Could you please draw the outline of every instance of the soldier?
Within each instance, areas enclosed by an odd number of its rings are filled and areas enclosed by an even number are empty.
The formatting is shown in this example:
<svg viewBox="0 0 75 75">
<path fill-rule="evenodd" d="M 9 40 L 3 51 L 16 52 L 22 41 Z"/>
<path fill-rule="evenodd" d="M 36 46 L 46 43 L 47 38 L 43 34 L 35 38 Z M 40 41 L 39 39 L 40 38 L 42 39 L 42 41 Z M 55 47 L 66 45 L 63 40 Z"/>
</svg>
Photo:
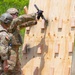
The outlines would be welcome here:
<svg viewBox="0 0 75 75">
<path fill-rule="evenodd" d="M 15 63 L 14 65 L 14 61 L 10 60 L 10 54 L 11 46 L 10 39 L 14 37 L 12 37 L 13 35 L 9 33 L 8 34 L 7 28 L 11 26 L 10 25 L 13 19 L 11 15 L 9 13 L 5 13 L 1 15 L 0 20 L 1 23 L 0 28 L 0 75 L 8 75 L 8 71 L 12 70 L 13 68 L 14 70 Z"/>
<path fill-rule="evenodd" d="M 21 70 L 19 58 L 19 53 L 18 52 L 19 48 L 22 44 L 22 40 L 20 35 L 20 31 L 22 28 L 34 25 L 37 23 L 36 19 L 36 15 L 34 14 L 22 15 L 18 17 L 18 10 L 14 8 L 11 8 L 7 10 L 7 13 L 9 13 L 13 16 L 13 20 L 9 30 L 8 31 L 12 33 L 14 36 L 16 40 L 16 44 L 17 43 L 14 47 L 13 45 L 13 48 L 16 52 L 17 56 L 16 60 L 17 59 L 15 68 L 13 72 L 16 74 L 14 75 L 21 75 Z M 25 24 L 22 24 L 23 23 Z"/>
</svg>

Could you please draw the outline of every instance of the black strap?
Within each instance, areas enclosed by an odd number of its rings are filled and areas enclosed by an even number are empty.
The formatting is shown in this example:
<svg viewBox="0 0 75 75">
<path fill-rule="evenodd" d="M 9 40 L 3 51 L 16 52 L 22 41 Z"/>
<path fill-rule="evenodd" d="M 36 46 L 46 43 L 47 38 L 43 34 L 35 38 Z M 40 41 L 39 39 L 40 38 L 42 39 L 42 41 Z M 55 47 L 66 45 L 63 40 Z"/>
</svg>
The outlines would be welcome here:
<svg viewBox="0 0 75 75">
<path fill-rule="evenodd" d="M 5 30 L 1 30 L 0 32 L 8 32 Z"/>
</svg>

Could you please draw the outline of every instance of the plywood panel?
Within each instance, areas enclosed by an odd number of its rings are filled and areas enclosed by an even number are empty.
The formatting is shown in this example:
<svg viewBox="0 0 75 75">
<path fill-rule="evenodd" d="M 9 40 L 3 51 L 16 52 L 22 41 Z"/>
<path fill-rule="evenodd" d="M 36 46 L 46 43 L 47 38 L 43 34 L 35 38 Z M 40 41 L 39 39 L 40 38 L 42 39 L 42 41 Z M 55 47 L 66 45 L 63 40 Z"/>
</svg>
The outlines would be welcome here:
<svg viewBox="0 0 75 75">
<path fill-rule="evenodd" d="M 43 13 L 45 17 L 48 21 L 48 25 L 47 28 L 44 29 L 44 22 L 41 18 L 38 22 L 37 25 L 31 27 L 30 30 L 29 34 L 25 33 L 23 48 L 24 50 L 24 46 L 27 44 L 29 45 L 29 49 L 27 54 L 23 54 L 22 61 L 22 70 L 24 75 L 70 75 L 70 71 L 72 58 L 72 53 L 71 55 L 68 53 L 72 52 L 72 49 L 73 45 L 72 45 L 74 42 L 74 30 L 71 30 L 71 26 L 74 21 L 73 19 L 72 21 L 73 14 L 74 16 L 75 1 L 73 0 L 30 0 L 28 13 L 32 13 L 36 12 L 36 8 L 35 10 L 34 4 L 36 4 L 40 9 L 44 11 L 44 13 Z"/>
</svg>

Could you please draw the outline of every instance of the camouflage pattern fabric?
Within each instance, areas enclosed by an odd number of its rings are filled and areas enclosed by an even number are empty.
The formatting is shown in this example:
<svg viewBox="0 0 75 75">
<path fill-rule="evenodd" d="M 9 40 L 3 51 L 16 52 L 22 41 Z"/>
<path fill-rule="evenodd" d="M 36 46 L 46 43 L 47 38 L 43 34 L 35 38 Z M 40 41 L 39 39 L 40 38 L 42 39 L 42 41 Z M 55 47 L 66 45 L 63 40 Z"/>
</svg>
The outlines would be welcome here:
<svg viewBox="0 0 75 75">
<path fill-rule="evenodd" d="M 8 75 L 21 75 L 22 74 L 21 70 L 21 66 L 19 58 L 19 48 L 22 44 L 22 39 L 21 38 L 20 31 L 22 28 L 34 25 L 37 23 L 36 19 L 36 15 L 34 14 L 30 14 L 26 15 L 22 15 L 12 21 L 10 28 L 9 27 L 8 32 L 12 33 L 15 38 L 16 41 L 15 42 L 13 46 L 12 44 L 12 48 L 16 53 L 17 57 L 16 58 L 16 65 L 13 71 L 10 71 Z M 13 39 L 12 38 L 12 40 L 13 40 Z M 15 54 L 14 55 L 15 57 Z"/>
<path fill-rule="evenodd" d="M 9 72 L 7 73 L 7 75 L 21 75 L 21 65 L 20 65 L 20 61 L 19 61 L 19 53 L 18 53 L 19 47 L 22 45 L 22 39 L 21 39 L 20 32 L 19 32 L 21 28 L 23 28 L 23 27 L 28 27 L 29 26 L 35 25 L 38 22 L 36 21 L 36 15 L 35 14 L 30 14 L 30 15 L 22 15 L 12 21 L 10 28 L 8 29 L 8 32 L 9 32 L 13 34 L 13 36 L 10 35 L 9 33 L 10 37 L 12 40 L 10 41 L 12 45 L 12 47 L 11 50 L 9 51 L 9 53 L 12 53 L 10 54 L 10 58 L 9 58 L 10 60 L 8 60 L 8 63 L 9 63 Z M 12 60 L 10 61 L 10 60 Z M 11 62 L 11 61 L 13 61 Z M 2 47 L 3 48 L 3 47 Z M 7 49 L 8 50 L 8 49 Z M 7 52 L 8 52 L 8 51 Z M 8 57 L 7 57 L 8 58 Z"/>
<path fill-rule="evenodd" d="M 26 15 L 22 15 L 17 18 L 13 19 L 12 23 L 11 24 L 10 28 L 13 29 L 17 26 L 30 21 L 34 22 L 34 19 L 36 22 L 36 14 L 30 14 Z M 30 26 L 30 25 L 29 24 L 29 26 Z"/>
<path fill-rule="evenodd" d="M 15 8 L 9 8 L 6 12 L 11 14 L 15 14 L 20 12 Z"/>
<path fill-rule="evenodd" d="M 8 35 L 5 29 L 3 29 L 0 25 L 0 56 L 2 60 L 7 60 L 8 58 L 8 41 L 6 39 L 6 35 L 8 38 Z"/>
<path fill-rule="evenodd" d="M 27 22 L 26 22 L 22 24 L 18 27 L 20 27 L 20 29 L 27 27 L 32 26 L 37 24 L 37 21 L 35 20 Z"/>
<path fill-rule="evenodd" d="M 12 49 L 9 45 L 8 47 L 8 44 L 11 36 L 12 38 L 12 35 L 10 35 L 10 32 L 8 35 L 7 30 L 5 30 L 0 24 L 0 75 L 7 75 L 5 72 L 4 74 L 3 63 L 6 59 L 7 60 L 8 66 L 8 71 L 9 71 L 13 70 L 16 64 L 15 65 L 16 59 L 14 60 L 15 59 L 12 60 L 10 56 L 11 56 L 12 53 L 14 52 L 14 53 L 16 52 L 12 50 L 13 52 L 11 52 L 11 48 Z M 17 56 L 17 55 L 16 54 L 16 56 Z"/>
</svg>

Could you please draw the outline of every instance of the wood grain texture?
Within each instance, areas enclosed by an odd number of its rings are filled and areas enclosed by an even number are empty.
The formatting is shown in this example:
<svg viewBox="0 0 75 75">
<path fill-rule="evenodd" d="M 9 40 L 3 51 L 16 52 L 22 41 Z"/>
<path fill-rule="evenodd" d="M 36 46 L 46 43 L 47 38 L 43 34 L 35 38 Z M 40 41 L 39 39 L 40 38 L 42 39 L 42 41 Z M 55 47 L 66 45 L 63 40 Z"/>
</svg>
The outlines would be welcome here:
<svg viewBox="0 0 75 75">
<path fill-rule="evenodd" d="M 27 54 L 23 54 L 22 61 L 22 70 L 24 75 L 36 75 L 34 74 L 39 75 L 70 75 L 70 71 L 72 59 L 72 55 L 68 54 L 73 51 L 72 49 L 73 45 L 72 45 L 74 42 L 74 36 L 75 30 L 71 30 L 72 25 L 72 21 L 75 22 L 71 18 L 75 16 L 75 0 L 30 0 L 28 11 L 28 13 L 33 13 L 37 12 L 37 11 L 34 6 L 35 3 L 40 9 L 44 11 L 44 13 L 43 13 L 45 17 L 48 21 L 48 25 L 46 29 L 44 29 L 44 23 L 42 19 L 39 20 L 37 24 L 37 25 L 31 27 L 30 30 L 29 34 L 26 34 L 25 32 L 24 43 L 23 45 L 28 44 L 29 44 L 30 49 Z M 42 33 L 42 29 L 43 27 L 43 31 Z"/>
</svg>

